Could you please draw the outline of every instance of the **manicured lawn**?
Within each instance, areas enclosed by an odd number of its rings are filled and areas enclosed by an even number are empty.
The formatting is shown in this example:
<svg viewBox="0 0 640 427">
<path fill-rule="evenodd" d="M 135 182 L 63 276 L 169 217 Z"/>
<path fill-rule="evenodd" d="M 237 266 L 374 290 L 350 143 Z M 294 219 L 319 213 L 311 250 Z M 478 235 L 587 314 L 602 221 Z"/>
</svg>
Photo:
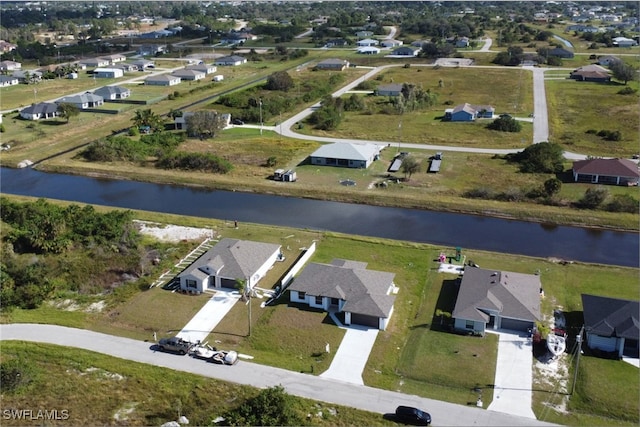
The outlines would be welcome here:
<svg viewBox="0 0 640 427">
<path fill-rule="evenodd" d="M 549 80 L 545 82 L 549 109 L 550 140 L 564 145 L 567 150 L 595 156 L 612 156 L 627 157 L 638 152 L 638 131 L 640 111 L 636 95 L 621 95 L 616 93 L 626 86 L 615 83 L 608 84 L 591 82 L 579 82 L 571 80 Z M 622 141 L 607 141 L 594 134 L 587 134 L 588 130 L 599 130 L 620 131 L 622 135 Z M 628 86 L 638 90 L 638 82 L 630 82 Z"/>
</svg>

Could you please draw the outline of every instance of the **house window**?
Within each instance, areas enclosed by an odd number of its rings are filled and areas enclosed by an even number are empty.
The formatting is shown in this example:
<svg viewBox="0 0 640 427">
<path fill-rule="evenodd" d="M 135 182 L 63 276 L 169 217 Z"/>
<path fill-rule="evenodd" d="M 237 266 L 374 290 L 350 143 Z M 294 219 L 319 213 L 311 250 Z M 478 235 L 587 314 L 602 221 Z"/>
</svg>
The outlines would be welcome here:
<svg viewBox="0 0 640 427">
<path fill-rule="evenodd" d="M 474 327 L 474 322 L 469 320 L 467 320 L 466 323 L 465 328 L 468 329 L 473 329 Z"/>
<path fill-rule="evenodd" d="M 304 292 L 300 292 L 299 290 L 298 294 L 298 298 L 301 299 L 305 299 L 306 297 L 306 293 Z"/>
<path fill-rule="evenodd" d="M 186 287 L 188 288 L 192 288 L 196 289 L 197 287 L 197 283 L 196 281 L 191 279 L 187 279 L 186 282 Z"/>
<path fill-rule="evenodd" d="M 331 305 L 338 305 L 339 303 L 339 299 L 337 298 L 331 298 Z"/>
<path fill-rule="evenodd" d="M 315 299 L 315 304 L 320 305 L 324 304 L 323 303 L 323 297 L 321 296 L 316 296 Z"/>
</svg>

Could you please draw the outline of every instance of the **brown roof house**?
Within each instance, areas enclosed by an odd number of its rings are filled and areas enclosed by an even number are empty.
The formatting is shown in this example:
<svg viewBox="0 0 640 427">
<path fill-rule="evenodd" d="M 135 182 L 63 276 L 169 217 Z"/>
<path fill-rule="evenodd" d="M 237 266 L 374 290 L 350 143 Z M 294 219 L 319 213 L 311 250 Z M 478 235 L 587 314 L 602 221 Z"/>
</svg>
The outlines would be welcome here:
<svg viewBox="0 0 640 427">
<path fill-rule="evenodd" d="M 484 335 L 487 329 L 503 329 L 519 331 L 527 331 L 533 328 L 536 321 L 540 319 L 540 292 L 541 286 L 540 277 L 536 275 L 484 269 L 473 267 L 466 267 L 460 285 L 457 300 L 452 314 L 455 329 L 475 334 Z"/>
<path fill-rule="evenodd" d="M 262 279 L 281 255 L 281 245 L 274 244 L 240 240 L 229 238 L 223 238 L 215 246 L 201 256 L 182 272 L 178 276 L 182 290 L 194 293 L 198 293 L 219 288 L 236 288 L 236 280 L 245 280 L 247 288 L 251 288 Z"/>
<path fill-rule="evenodd" d="M 288 288 L 290 292 L 290 301 L 305 304 L 313 308 L 317 308 L 327 312 L 337 312 L 344 313 L 344 323 L 348 325 L 355 324 L 385 330 L 393 311 L 393 307 L 397 290 L 393 282 L 395 274 L 391 273 L 366 269 L 367 263 L 349 260 L 335 259 L 330 264 L 310 263 L 294 280 Z"/>
<path fill-rule="evenodd" d="M 626 185 L 637 185 L 640 175 L 637 164 L 630 160 L 626 159 L 587 159 L 573 162 L 573 176 L 575 182 L 585 182 L 597 184 Z"/>
<path fill-rule="evenodd" d="M 589 348 L 612 353 L 619 358 L 625 355 L 637 358 L 639 353 L 640 323 L 640 303 L 635 301 L 582 294 L 584 324 L 587 336 L 587 344 Z"/>
<path fill-rule="evenodd" d="M 584 66 L 576 69 L 570 73 L 570 78 L 576 80 L 580 81 L 601 82 L 608 82 L 612 79 L 607 69 L 601 66 L 594 64 Z"/>
</svg>

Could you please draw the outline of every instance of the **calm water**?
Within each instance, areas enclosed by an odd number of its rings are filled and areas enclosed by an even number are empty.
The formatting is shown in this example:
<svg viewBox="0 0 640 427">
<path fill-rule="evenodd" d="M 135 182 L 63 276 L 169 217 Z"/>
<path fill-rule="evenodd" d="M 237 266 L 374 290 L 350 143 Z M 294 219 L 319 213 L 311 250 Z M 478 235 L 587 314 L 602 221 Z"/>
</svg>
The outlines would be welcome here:
<svg viewBox="0 0 640 427">
<path fill-rule="evenodd" d="M 389 208 L 238 192 L 216 191 L 169 185 L 92 178 L 70 175 L 45 173 L 30 169 L 12 169 L 0 168 L 0 182 L 2 193 L 33 196 L 126 208 L 186 215 L 329 231 L 434 244 L 449 248 L 457 246 L 499 252 L 519 254 L 538 257 L 557 257 L 570 260 L 637 267 L 639 262 L 639 235 L 635 233 L 595 230 L 575 227 L 557 226 L 476 216 L 411 209 Z"/>
</svg>

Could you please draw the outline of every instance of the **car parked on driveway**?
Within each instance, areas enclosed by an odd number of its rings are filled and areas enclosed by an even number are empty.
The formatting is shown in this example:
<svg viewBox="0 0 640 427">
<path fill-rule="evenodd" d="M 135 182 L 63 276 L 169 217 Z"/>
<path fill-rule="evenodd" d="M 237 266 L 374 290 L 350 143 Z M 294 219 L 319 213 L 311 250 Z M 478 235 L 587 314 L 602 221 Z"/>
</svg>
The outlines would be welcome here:
<svg viewBox="0 0 640 427">
<path fill-rule="evenodd" d="M 173 352 L 183 355 L 187 354 L 193 348 L 194 344 L 181 338 L 177 337 L 170 338 L 164 338 L 160 340 L 158 344 L 158 348 L 162 351 L 166 351 Z"/>
<path fill-rule="evenodd" d="M 413 407 L 403 406 L 398 406 L 395 411 L 396 420 L 405 424 L 426 426 L 430 425 L 431 421 L 431 417 L 429 413 Z"/>
</svg>

